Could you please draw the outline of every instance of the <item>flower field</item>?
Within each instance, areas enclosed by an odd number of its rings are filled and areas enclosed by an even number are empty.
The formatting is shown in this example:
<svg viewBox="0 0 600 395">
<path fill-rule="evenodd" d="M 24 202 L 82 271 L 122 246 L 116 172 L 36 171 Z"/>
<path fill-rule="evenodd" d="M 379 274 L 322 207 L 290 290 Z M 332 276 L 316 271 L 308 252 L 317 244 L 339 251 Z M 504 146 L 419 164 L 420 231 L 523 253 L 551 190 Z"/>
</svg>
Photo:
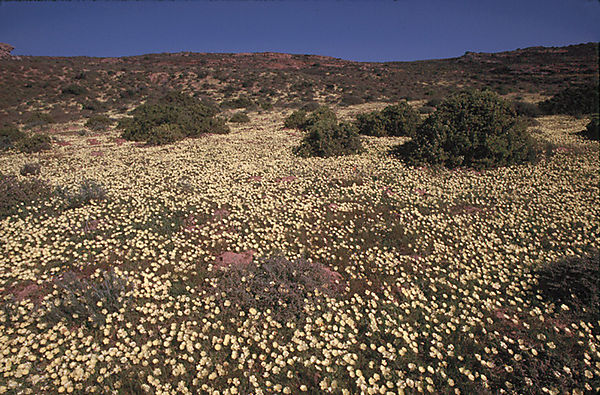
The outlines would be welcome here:
<svg viewBox="0 0 600 395">
<path fill-rule="evenodd" d="M 251 115 L 251 123 L 231 125 L 231 134 L 205 136 L 154 148 L 120 140 L 116 129 L 90 138 L 78 135 L 79 123 L 58 125 L 51 151 L 35 154 L 9 152 L 0 156 L 0 173 L 17 184 L 36 178 L 62 193 L 39 194 L 0 219 L 0 393 L 28 394 L 63 393 L 208 393 L 213 394 L 310 393 L 374 394 L 403 393 L 595 393 L 600 391 L 600 319 L 587 308 L 553 298 L 539 287 L 539 268 L 566 259 L 590 257 L 597 266 L 600 232 L 599 145 L 577 135 L 589 120 L 563 116 L 538 117 L 533 136 L 549 144 L 548 154 L 538 163 L 481 171 L 407 167 L 388 152 L 405 137 L 364 137 L 362 154 L 333 158 L 298 158 L 291 153 L 303 137 L 296 131 L 282 128 L 285 113 L 275 112 Z M 20 169 L 32 162 L 40 162 L 40 175 L 20 175 Z"/>
</svg>

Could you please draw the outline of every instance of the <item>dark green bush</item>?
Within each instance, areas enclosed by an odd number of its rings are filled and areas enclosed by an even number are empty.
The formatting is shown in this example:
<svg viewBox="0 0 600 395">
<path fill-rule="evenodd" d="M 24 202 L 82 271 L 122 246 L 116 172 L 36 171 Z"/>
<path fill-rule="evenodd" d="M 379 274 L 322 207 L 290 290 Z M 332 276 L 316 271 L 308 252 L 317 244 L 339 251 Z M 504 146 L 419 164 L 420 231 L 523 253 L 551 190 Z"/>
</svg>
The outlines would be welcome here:
<svg viewBox="0 0 600 395">
<path fill-rule="evenodd" d="M 317 110 L 320 106 L 320 104 L 318 102 L 314 101 L 310 101 L 306 103 L 302 105 L 302 106 L 300 109 L 306 112 L 311 112 Z"/>
<path fill-rule="evenodd" d="M 520 116 L 531 117 L 533 118 L 541 115 L 541 112 L 537 104 L 533 103 L 524 102 L 522 101 L 516 100 L 512 103 L 515 110 L 516 114 Z"/>
<path fill-rule="evenodd" d="M 305 123 L 306 121 L 306 112 L 302 110 L 298 110 L 296 111 L 295 111 L 284 120 L 284 126 L 287 128 L 297 129 L 301 129 Z"/>
<path fill-rule="evenodd" d="M 596 250 L 583 257 L 569 257 L 544 265 L 536 271 L 538 278 L 538 288 L 541 293 L 557 305 L 564 304 L 577 313 L 584 312 L 596 317 L 600 310 L 600 253 Z"/>
<path fill-rule="evenodd" d="M 0 150 L 4 150 L 9 149 L 15 147 L 15 144 L 26 136 L 25 133 L 21 132 L 17 127 L 13 126 L 7 126 L 0 129 Z"/>
<path fill-rule="evenodd" d="M 20 151 L 26 153 L 35 153 L 51 149 L 51 139 L 48 135 L 42 134 L 35 134 L 24 138 L 20 140 L 16 143 L 16 148 Z"/>
<path fill-rule="evenodd" d="M 33 201 L 41 199 L 49 198 L 52 192 L 50 187 L 45 183 L 35 178 L 20 181 L 14 175 L 4 175 L 0 173 L 0 218 L 15 214 L 21 204 L 26 204 Z"/>
<path fill-rule="evenodd" d="M 593 117 L 592 117 L 591 121 L 586 125 L 586 129 L 582 130 L 582 135 L 588 138 L 589 139 L 598 141 L 600 137 L 599 123 L 599 119 L 597 115 Z"/>
<path fill-rule="evenodd" d="M 356 118 L 355 124 L 359 133 L 363 135 L 378 136 L 376 137 L 388 136 L 385 119 L 380 111 L 373 111 L 373 112 L 358 114 Z"/>
<path fill-rule="evenodd" d="M 20 173 L 22 176 L 35 175 L 39 175 L 41 171 L 41 167 L 39 163 L 27 163 L 23 165 L 24 166 L 20 169 Z"/>
<path fill-rule="evenodd" d="M 300 126 L 300 130 L 309 131 L 312 127 L 318 123 L 321 127 L 325 127 L 331 128 L 337 124 L 337 117 L 335 113 L 332 109 L 327 106 L 321 106 L 314 111 L 307 115 L 305 122 Z"/>
<path fill-rule="evenodd" d="M 151 129 L 146 139 L 148 145 L 157 145 L 170 144 L 183 139 L 185 136 L 180 127 L 176 124 L 161 124 L 163 125 L 156 126 Z"/>
<path fill-rule="evenodd" d="M 235 113 L 230 119 L 230 122 L 237 123 L 246 123 L 250 122 L 250 119 L 248 115 L 242 112 L 237 112 L 239 113 Z"/>
<path fill-rule="evenodd" d="M 87 93 L 87 89 L 84 87 L 80 85 L 76 84 L 70 84 L 62 89 L 63 96 L 64 95 L 69 95 L 78 96 Z"/>
<path fill-rule="evenodd" d="M 90 118 L 85 122 L 84 126 L 92 130 L 97 131 L 103 131 L 107 129 L 113 122 L 109 117 L 102 115 L 98 115 Z"/>
<path fill-rule="evenodd" d="M 314 122 L 309 128 L 307 134 L 302 141 L 300 145 L 294 149 L 294 153 L 299 156 L 304 157 L 316 156 L 319 157 L 328 157 L 353 154 L 359 153 L 362 149 L 361 140 L 356 127 L 350 123 L 332 123 L 330 119 L 322 119 L 324 120 Z"/>
<path fill-rule="evenodd" d="M 565 114 L 578 116 L 585 114 L 589 114 L 598 112 L 599 100 L 598 86 L 590 85 L 584 85 L 569 87 L 559 92 L 551 98 L 538 104 L 539 108 L 546 114 Z"/>
<path fill-rule="evenodd" d="M 88 100 L 81 103 L 82 107 L 82 111 L 83 110 L 98 112 L 107 110 L 107 105 L 104 103 L 97 100 Z"/>
<path fill-rule="evenodd" d="M 258 105 L 253 100 L 246 96 L 242 96 L 238 97 L 238 98 L 225 101 L 221 103 L 221 108 L 245 108 L 249 110 L 256 109 Z"/>
<path fill-rule="evenodd" d="M 358 115 L 356 119 L 356 124 L 360 134 L 375 136 L 413 136 L 420 120 L 418 113 L 406 102 L 400 102 L 399 104 L 388 106 L 381 111 L 376 111 Z"/>
<path fill-rule="evenodd" d="M 203 103 L 197 99 L 180 93 L 171 92 L 156 101 L 141 105 L 132 111 L 133 118 L 124 119 L 119 122 L 119 128 L 123 129 L 122 137 L 128 140 L 139 141 L 147 141 L 151 136 L 155 127 L 166 124 L 177 125 L 181 131 L 183 137 L 195 137 L 207 133 L 214 133 L 221 134 L 228 133 L 229 129 L 224 120 L 213 117 L 218 113 L 216 109 Z"/>
<path fill-rule="evenodd" d="M 437 110 L 420 125 L 413 140 L 396 148 L 396 153 L 403 157 L 409 164 L 420 165 L 425 163 L 444 166 L 452 168 L 461 166 L 481 168 L 504 166 L 532 161 L 536 158 L 537 152 L 534 142 L 526 132 L 523 124 L 518 118 L 511 105 L 490 91 L 465 91 L 451 96 L 439 105 Z"/>
<path fill-rule="evenodd" d="M 420 118 L 416 111 L 406 102 L 401 102 L 395 105 L 387 106 L 382 112 L 382 114 L 386 123 L 386 129 L 390 136 L 410 136 L 414 134 L 419 123 Z"/>
<path fill-rule="evenodd" d="M 50 124 L 55 122 L 53 118 L 50 114 L 38 112 L 34 112 L 27 118 L 24 124 L 24 128 L 29 129 Z"/>
<path fill-rule="evenodd" d="M 360 97 L 353 94 L 344 94 L 343 96 L 342 94 L 340 101 L 340 105 L 347 106 L 356 105 L 364 103 L 364 100 Z"/>
</svg>

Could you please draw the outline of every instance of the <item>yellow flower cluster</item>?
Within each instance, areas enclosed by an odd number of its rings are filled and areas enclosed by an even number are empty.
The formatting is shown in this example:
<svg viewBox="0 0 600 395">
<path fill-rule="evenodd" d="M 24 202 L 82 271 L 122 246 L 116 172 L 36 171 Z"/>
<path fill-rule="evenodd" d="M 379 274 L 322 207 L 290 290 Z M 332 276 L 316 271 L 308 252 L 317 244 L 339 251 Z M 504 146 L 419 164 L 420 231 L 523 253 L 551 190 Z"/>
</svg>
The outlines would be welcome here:
<svg viewBox="0 0 600 395">
<path fill-rule="evenodd" d="M 586 393 L 600 390 L 600 321 L 571 319 L 569 308 L 535 294 L 533 268 L 569 255 L 582 255 L 590 248 L 600 248 L 600 201 L 598 145 L 574 135 L 586 121 L 557 116 L 540 118 L 537 137 L 565 148 L 536 164 L 477 172 L 409 168 L 386 152 L 405 138 L 365 138 L 366 153 L 350 157 L 298 159 L 291 152 L 301 138 L 281 129 L 282 113 L 254 116 L 252 123 L 233 127 L 233 134 L 210 136 L 162 147 L 142 148 L 132 143 L 117 144 L 114 131 L 98 138 L 100 145 L 89 146 L 83 137 L 64 135 L 73 144 L 54 148 L 50 153 L 35 154 L 42 165 L 42 176 L 56 186 L 76 186 L 84 177 L 101 181 L 110 199 L 56 212 L 60 198 L 32 203 L 0 224 L 0 393 L 281 393 L 340 393 L 345 394 L 517 392 L 534 384 L 550 393 Z M 224 251 L 239 253 L 252 249 L 255 260 L 279 252 L 291 260 L 302 257 L 324 265 L 341 276 L 345 289 L 334 295 L 312 290 L 315 302 L 303 306 L 306 318 L 281 322 L 273 318 L 273 308 L 260 309 L 236 297 L 235 290 L 219 289 L 215 274 L 225 270 L 214 259 Z M 69 291 L 60 285 L 61 277 L 71 271 L 98 288 L 88 296 L 94 304 L 70 312 L 62 303 Z M 0 173 L 15 174 L 32 156 L 10 153 L 0 157 Z M 127 283 L 122 293 L 113 295 L 103 287 L 102 274 L 109 268 Z M 247 273 L 238 286 L 246 287 L 254 273 Z"/>
</svg>

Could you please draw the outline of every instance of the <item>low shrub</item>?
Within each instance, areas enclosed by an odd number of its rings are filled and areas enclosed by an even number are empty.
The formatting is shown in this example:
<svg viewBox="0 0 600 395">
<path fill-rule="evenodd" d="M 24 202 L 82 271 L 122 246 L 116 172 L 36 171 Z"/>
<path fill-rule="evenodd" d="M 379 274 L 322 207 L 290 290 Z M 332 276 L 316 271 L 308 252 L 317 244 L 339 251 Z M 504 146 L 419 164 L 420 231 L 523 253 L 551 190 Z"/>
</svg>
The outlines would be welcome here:
<svg viewBox="0 0 600 395">
<path fill-rule="evenodd" d="M 435 107 L 439 106 L 442 102 L 442 100 L 443 99 L 435 97 L 437 98 L 432 98 L 427 101 L 425 105 L 431 107 Z"/>
<path fill-rule="evenodd" d="M 240 96 L 240 97 L 222 102 L 221 105 L 222 108 L 233 108 L 231 109 L 240 108 L 245 108 L 249 110 L 256 109 L 258 105 L 253 100 L 246 96 Z"/>
<path fill-rule="evenodd" d="M 352 94 L 345 94 L 341 96 L 340 101 L 340 105 L 345 106 L 347 106 L 356 105 L 364 103 L 364 100 L 360 97 L 356 95 Z"/>
<path fill-rule="evenodd" d="M 76 191 L 72 192 L 67 187 L 57 187 L 54 192 L 56 196 L 57 196 L 65 202 L 66 208 L 77 208 L 89 204 L 93 201 L 102 201 L 107 199 L 107 192 L 103 185 L 92 179 L 83 179 Z"/>
<path fill-rule="evenodd" d="M 300 130 L 309 131 L 312 127 L 318 123 L 322 126 L 332 127 L 337 124 L 337 117 L 334 111 L 330 107 L 326 106 L 321 106 L 312 112 L 308 114 L 305 121 L 299 128 Z"/>
<path fill-rule="evenodd" d="M 523 102 L 525 101 L 514 100 L 512 104 L 517 115 L 522 116 L 534 118 L 541 115 L 541 112 L 537 104 L 533 103 Z"/>
<path fill-rule="evenodd" d="M 538 279 L 537 287 L 540 293 L 558 306 L 564 304 L 575 313 L 582 313 L 597 317 L 600 312 L 600 252 L 596 250 L 583 257 L 570 257 L 549 263 L 539 268 L 536 272 Z"/>
<path fill-rule="evenodd" d="M 361 139 L 355 126 L 350 123 L 331 123 L 330 120 L 323 120 L 315 123 L 310 126 L 306 135 L 299 146 L 294 149 L 295 154 L 302 157 L 309 157 L 313 156 L 322 157 L 328 157 L 355 154 L 362 151 Z"/>
<path fill-rule="evenodd" d="M 305 111 L 306 112 L 311 112 L 317 110 L 320 106 L 320 104 L 318 102 L 314 101 L 310 101 L 302 105 L 301 110 Z"/>
<path fill-rule="evenodd" d="M 298 110 L 296 111 L 295 111 L 287 117 L 284 121 L 284 127 L 294 129 L 301 129 L 305 123 L 306 121 L 306 111 L 302 110 Z"/>
<path fill-rule="evenodd" d="M 446 166 L 452 168 L 461 166 L 481 168 L 504 166 L 536 160 L 537 150 L 534 142 L 527 132 L 510 104 L 490 91 L 465 91 L 453 95 L 440 104 L 437 110 L 428 117 L 419 127 L 413 140 L 395 149 L 396 153 L 405 159 L 407 163 L 415 165 L 429 164 Z"/>
<path fill-rule="evenodd" d="M 385 126 L 385 121 L 380 111 L 373 111 L 373 112 L 358 114 L 356 117 L 355 124 L 359 133 L 365 135 L 375 136 L 379 137 L 388 135 Z"/>
<path fill-rule="evenodd" d="M 230 119 L 230 122 L 237 123 L 246 123 L 250 122 L 250 119 L 248 115 L 242 112 L 237 112 L 239 113 L 235 113 Z"/>
<path fill-rule="evenodd" d="M 97 201 L 105 200 L 107 196 L 106 189 L 99 183 L 92 179 L 84 179 L 79 186 L 78 192 L 73 196 L 75 201 L 76 201 L 81 205 L 87 204 L 94 200 Z"/>
<path fill-rule="evenodd" d="M 311 263 L 303 259 L 291 261 L 281 256 L 275 256 L 264 259 L 257 259 L 247 263 L 234 264 L 217 270 L 215 292 L 219 298 L 225 292 L 226 298 L 231 304 L 229 308 L 241 310 L 248 312 L 252 307 L 263 314 L 270 308 L 272 317 L 278 321 L 301 320 L 305 317 L 304 307 L 306 303 L 316 303 L 318 299 L 314 291 L 333 296 L 340 293 L 344 290 L 341 276 L 322 265 L 317 263 Z"/>
<path fill-rule="evenodd" d="M 55 121 L 53 117 L 50 114 L 38 112 L 34 112 L 25 120 L 24 127 L 25 129 L 29 129 L 54 123 Z"/>
<path fill-rule="evenodd" d="M 51 149 L 51 139 L 48 135 L 42 134 L 34 134 L 26 137 L 17 141 L 15 145 L 18 150 L 25 153 L 35 153 Z"/>
<path fill-rule="evenodd" d="M 79 96 L 84 94 L 87 93 L 87 89 L 84 87 L 80 85 L 76 84 L 70 84 L 62 89 L 62 94 L 65 95 Z"/>
<path fill-rule="evenodd" d="M 598 115 L 594 116 L 586 126 L 586 127 L 587 128 L 582 131 L 582 135 L 588 138 L 589 139 L 598 141 L 600 137 L 599 120 Z"/>
<path fill-rule="evenodd" d="M 122 119 L 117 126 L 123 130 L 122 135 L 124 139 L 136 141 L 147 141 L 153 133 L 155 127 L 168 124 L 177 126 L 182 131 L 182 137 L 196 137 L 203 134 L 210 133 L 224 134 L 230 131 L 223 119 L 215 118 L 217 111 L 214 107 L 208 106 L 197 99 L 177 92 L 170 92 L 156 101 L 147 103 L 139 106 L 132 111 L 133 118 Z"/>
<path fill-rule="evenodd" d="M 409 136 L 414 135 L 420 120 L 418 113 L 406 102 L 401 102 L 398 104 L 389 106 L 380 111 L 376 111 L 357 115 L 356 121 L 356 125 L 360 134 L 375 136 Z"/>
<path fill-rule="evenodd" d="M 51 322 L 58 322 L 65 321 L 71 324 L 78 325 L 82 323 L 90 328 L 98 328 L 106 323 L 106 315 L 120 310 L 124 304 L 128 281 L 111 270 L 104 273 L 96 279 L 87 279 L 70 271 L 64 274 L 56 283 L 59 289 L 58 296 L 51 304 L 49 310 L 46 314 L 45 319 Z"/>
<path fill-rule="evenodd" d="M 84 125 L 85 127 L 94 131 L 103 131 L 107 129 L 113 122 L 109 117 L 102 115 L 98 115 L 90 118 L 86 121 Z"/>
<path fill-rule="evenodd" d="M 26 204 L 37 200 L 49 198 L 52 192 L 51 188 L 44 182 L 35 178 L 24 180 L 18 180 L 16 176 L 12 175 L 4 175 L 0 173 L 0 219 L 17 213 L 18 209 L 21 204 Z"/>
<path fill-rule="evenodd" d="M 12 148 L 14 148 L 16 143 L 27 136 L 16 127 L 14 126 L 7 126 L 0 129 L 0 150 L 6 150 Z"/>
<path fill-rule="evenodd" d="M 95 112 L 106 111 L 108 106 L 104 103 L 97 100 L 88 100 L 81 103 L 82 107 L 82 110 L 92 111 Z"/>
<path fill-rule="evenodd" d="M 148 145 L 157 145 L 170 144 L 183 139 L 185 135 L 177 124 L 162 124 L 154 127 L 150 130 L 146 139 Z"/>
<path fill-rule="evenodd" d="M 419 111 L 420 114 L 429 114 L 435 111 L 435 107 L 425 105 L 425 106 L 420 107 L 418 111 Z"/>
<path fill-rule="evenodd" d="M 34 175 L 39 175 L 41 170 L 41 167 L 39 163 L 26 163 L 28 164 L 24 164 L 20 170 L 20 174 L 23 176 Z"/>
<path fill-rule="evenodd" d="M 565 114 L 577 116 L 598 112 L 599 100 L 598 86 L 590 85 L 581 85 L 569 87 L 559 92 L 551 98 L 538 104 L 539 108 L 546 114 Z"/>
</svg>

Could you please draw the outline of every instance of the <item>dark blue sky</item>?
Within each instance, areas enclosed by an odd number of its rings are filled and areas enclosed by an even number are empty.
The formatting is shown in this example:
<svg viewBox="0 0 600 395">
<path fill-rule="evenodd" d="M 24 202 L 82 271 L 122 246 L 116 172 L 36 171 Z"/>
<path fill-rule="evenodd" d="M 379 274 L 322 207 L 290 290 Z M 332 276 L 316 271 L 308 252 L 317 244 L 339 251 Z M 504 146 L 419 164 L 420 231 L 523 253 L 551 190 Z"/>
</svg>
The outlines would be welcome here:
<svg viewBox="0 0 600 395">
<path fill-rule="evenodd" d="M 93 2 L 4 2 L 0 1 L 0 42 L 7 42 L 17 48 L 12 54 L 60 56 L 120 56 L 150 53 L 189 51 L 196 52 L 278 52 L 327 55 L 351 60 L 368 61 L 413 60 L 461 56 L 465 51 L 494 52 L 541 45 L 559 46 L 600 40 L 600 2 L 593 0 L 487 0 L 309 1 Z"/>
</svg>

